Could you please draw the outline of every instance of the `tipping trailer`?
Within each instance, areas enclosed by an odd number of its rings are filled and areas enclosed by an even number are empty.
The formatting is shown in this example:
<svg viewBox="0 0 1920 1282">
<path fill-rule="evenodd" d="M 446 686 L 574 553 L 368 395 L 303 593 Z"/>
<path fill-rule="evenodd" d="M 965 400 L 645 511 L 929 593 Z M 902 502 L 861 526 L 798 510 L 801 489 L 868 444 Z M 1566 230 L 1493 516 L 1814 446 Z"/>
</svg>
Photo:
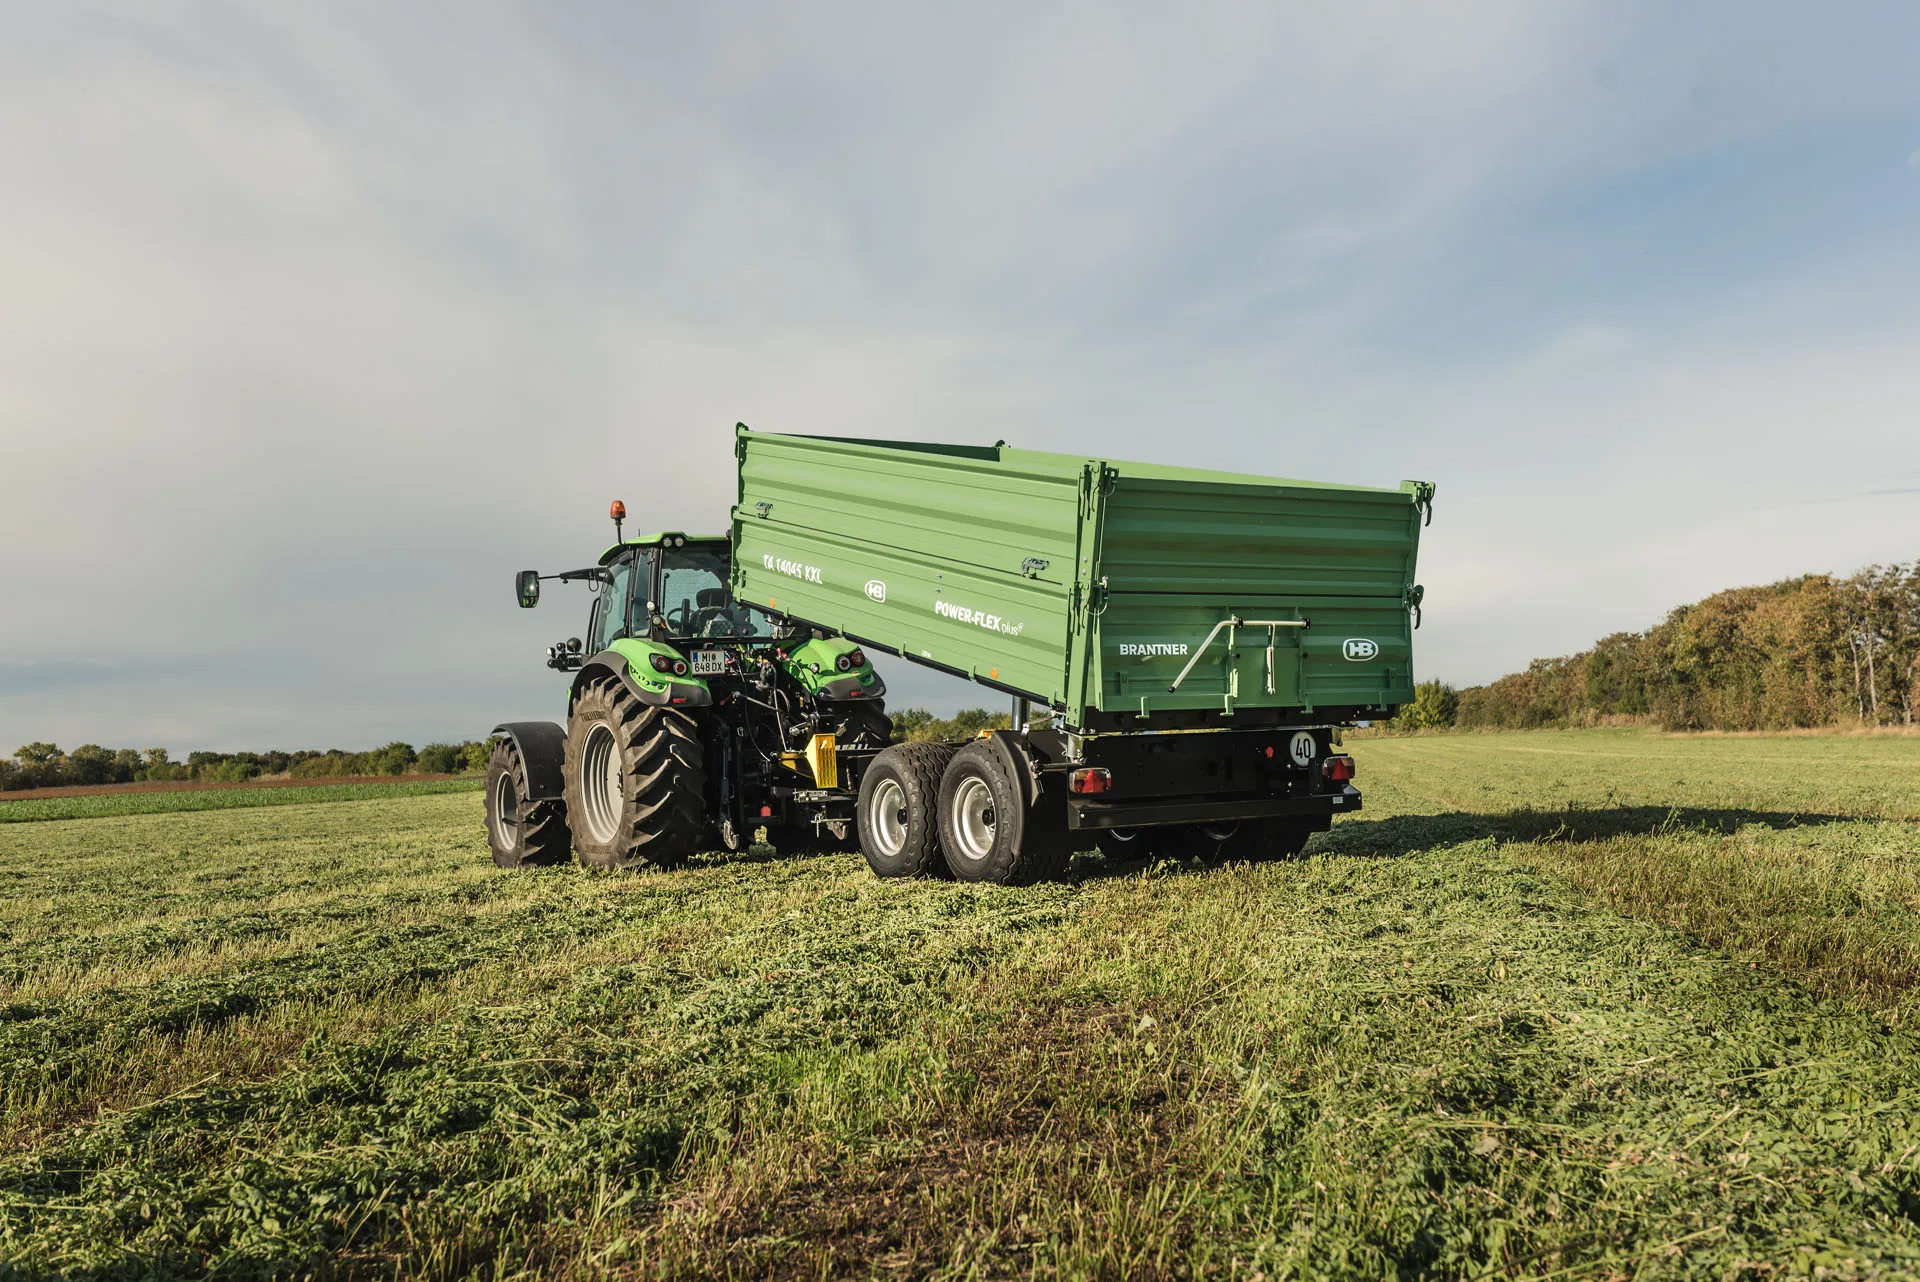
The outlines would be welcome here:
<svg viewBox="0 0 1920 1282">
<path fill-rule="evenodd" d="M 610 548 L 598 569 L 548 577 L 599 578 L 591 647 L 562 642 L 550 664 L 575 673 L 568 725 L 510 724 L 489 779 L 489 822 L 497 862 L 523 862 L 509 839 L 539 815 L 550 858 L 570 822 L 583 858 L 616 865 L 674 862 L 710 834 L 734 849 L 757 824 L 825 846 L 858 844 L 877 873 L 1023 883 L 1054 874 L 1072 849 L 1095 842 L 1110 853 L 1287 854 L 1363 803 L 1338 732 L 1413 699 L 1412 640 L 1424 594 L 1413 578 L 1420 530 L 1431 517 L 1434 486 L 1420 481 L 1380 490 L 1012 449 L 769 434 L 736 427 L 738 486 L 727 537 L 692 541 L 704 567 L 724 566 L 725 584 L 676 603 L 667 581 L 689 554 L 687 536 L 655 536 Z M 866 650 L 881 651 L 1000 690 L 1014 701 L 1013 728 L 964 744 L 890 743 Z M 669 738 L 679 745 L 670 789 L 656 765 Z M 670 840 L 647 829 L 648 815 L 677 815 Z M 520 575 L 522 605 L 538 598 L 538 574 Z"/>
</svg>

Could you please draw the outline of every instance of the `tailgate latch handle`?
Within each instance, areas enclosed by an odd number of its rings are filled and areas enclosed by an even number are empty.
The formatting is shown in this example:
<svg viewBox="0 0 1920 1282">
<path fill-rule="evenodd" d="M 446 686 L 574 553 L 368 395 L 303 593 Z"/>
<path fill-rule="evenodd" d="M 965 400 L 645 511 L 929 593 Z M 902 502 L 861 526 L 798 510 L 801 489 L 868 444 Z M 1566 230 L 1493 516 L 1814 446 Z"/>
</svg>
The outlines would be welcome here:
<svg viewBox="0 0 1920 1282">
<path fill-rule="evenodd" d="M 1266 694 L 1274 694 L 1275 645 L 1279 628 L 1307 628 L 1311 624 L 1309 619 L 1277 620 L 1242 619 L 1236 616 L 1230 616 L 1216 624 L 1169 687 L 1169 693 L 1176 691 L 1223 628 L 1266 627 L 1270 633 L 1266 650 Z"/>
<path fill-rule="evenodd" d="M 1022 561 L 1021 571 L 1026 578 L 1037 578 L 1039 573 L 1047 569 L 1051 563 L 1048 559 L 1035 556 L 1029 556 Z"/>
<path fill-rule="evenodd" d="M 759 518 L 766 519 L 770 514 L 772 506 L 771 502 L 765 501 L 759 501 L 753 504 L 753 508 Z"/>
<path fill-rule="evenodd" d="M 1417 584 L 1411 586 L 1405 590 L 1403 598 L 1404 607 L 1413 615 L 1413 628 L 1418 631 L 1421 621 L 1421 605 L 1424 595 L 1424 587 Z"/>
</svg>

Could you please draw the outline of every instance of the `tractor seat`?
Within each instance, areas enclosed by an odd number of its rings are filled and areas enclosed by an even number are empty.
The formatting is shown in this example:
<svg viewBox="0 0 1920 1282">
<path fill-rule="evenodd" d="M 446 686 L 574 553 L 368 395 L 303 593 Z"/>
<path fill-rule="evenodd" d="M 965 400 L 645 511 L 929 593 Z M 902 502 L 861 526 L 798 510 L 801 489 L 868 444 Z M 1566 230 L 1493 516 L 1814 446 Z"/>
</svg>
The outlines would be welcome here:
<svg viewBox="0 0 1920 1282">
<path fill-rule="evenodd" d="M 725 587 L 701 589 L 696 595 L 696 606 L 700 609 L 726 609 L 731 603 L 729 590 Z"/>
</svg>

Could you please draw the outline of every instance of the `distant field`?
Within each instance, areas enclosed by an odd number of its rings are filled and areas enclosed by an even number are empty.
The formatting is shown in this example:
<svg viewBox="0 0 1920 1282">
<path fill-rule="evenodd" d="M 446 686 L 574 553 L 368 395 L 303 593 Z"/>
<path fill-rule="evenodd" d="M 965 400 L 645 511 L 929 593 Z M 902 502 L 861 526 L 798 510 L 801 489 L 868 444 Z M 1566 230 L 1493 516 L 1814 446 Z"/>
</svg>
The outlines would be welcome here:
<svg viewBox="0 0 1920 1282">
<path fill-rule="evenodd" d="M 1306 860 L 1229 869 L 1112 867 L 1087 854 L 1064 883 L 1020 890 L 874 881 L 856 856 L 714 858 L 670 875 L 495 871 L 486 858 L 476 794 L 24 824 L 0 829 L 0 1278 L 302 1274 L 524 1277 L 1649 1277 L 1920 1277 L 1920 742 L 1898 739 L 1677 739 L 1633 731 L 1356 741 L 1368 809 L 1316 840 Z"/>
<path fill-rule="evenodd" d="M 49 790 L 63 795 L 14 796 L 0 792 L 0 823 L 20 822 L 362 800 L 481 790 L 483 780 L 475 776 L 418 780 L 374 780 L 277 786 L 259 784 L 168 789 L 111 791 Z"/>
</svg>

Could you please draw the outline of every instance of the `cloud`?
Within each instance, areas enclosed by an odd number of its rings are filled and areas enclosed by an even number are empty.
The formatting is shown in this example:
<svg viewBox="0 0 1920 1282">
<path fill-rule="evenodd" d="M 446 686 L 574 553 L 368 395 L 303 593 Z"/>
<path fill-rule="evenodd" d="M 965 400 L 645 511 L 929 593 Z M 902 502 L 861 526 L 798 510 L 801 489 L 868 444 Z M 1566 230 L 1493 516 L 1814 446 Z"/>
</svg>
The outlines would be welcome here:
<svg viewBox="0 0 1920 1282">
<path fill-rule="evenodd" d="M 730 426 L 1020 444 L 1369 483 L 1437 479 L 1442 513 L 1427 538 L 1424 670 L 1479 680 L 1728 583 L 1912 554 L 1913 531 L 1882 507 L 1795 532 L 1741 524 L 1752 505 L 1856 490 L 1920 461 L 1902 419 L 1920 265 L 1883 159 L 1914 107 L 1904 9 L 1837 17 L 1491 4 L 1468 13 L 1366 4 L 1316 11 L 1237 4 L 1094 10 L 464 5 L 458 21 L 390 4 L 25 8 L 0 50 L 0 508 L 14 557 L 0 655 L 19 678 L 0 691 L 0 735 L 194 747 L 450 738 L 559 706 L 539 652 L 582 625 L 562 594 L 530 614 L 507 604 L 513 569 L 581 564 L 606 540 L 605 501 L 619 494 L 643 525 L 718 529 L 731 497 Z M 910 670 L 889 673 L 896 699 L 948 707 L 995 697 Z"/>
</svg>

